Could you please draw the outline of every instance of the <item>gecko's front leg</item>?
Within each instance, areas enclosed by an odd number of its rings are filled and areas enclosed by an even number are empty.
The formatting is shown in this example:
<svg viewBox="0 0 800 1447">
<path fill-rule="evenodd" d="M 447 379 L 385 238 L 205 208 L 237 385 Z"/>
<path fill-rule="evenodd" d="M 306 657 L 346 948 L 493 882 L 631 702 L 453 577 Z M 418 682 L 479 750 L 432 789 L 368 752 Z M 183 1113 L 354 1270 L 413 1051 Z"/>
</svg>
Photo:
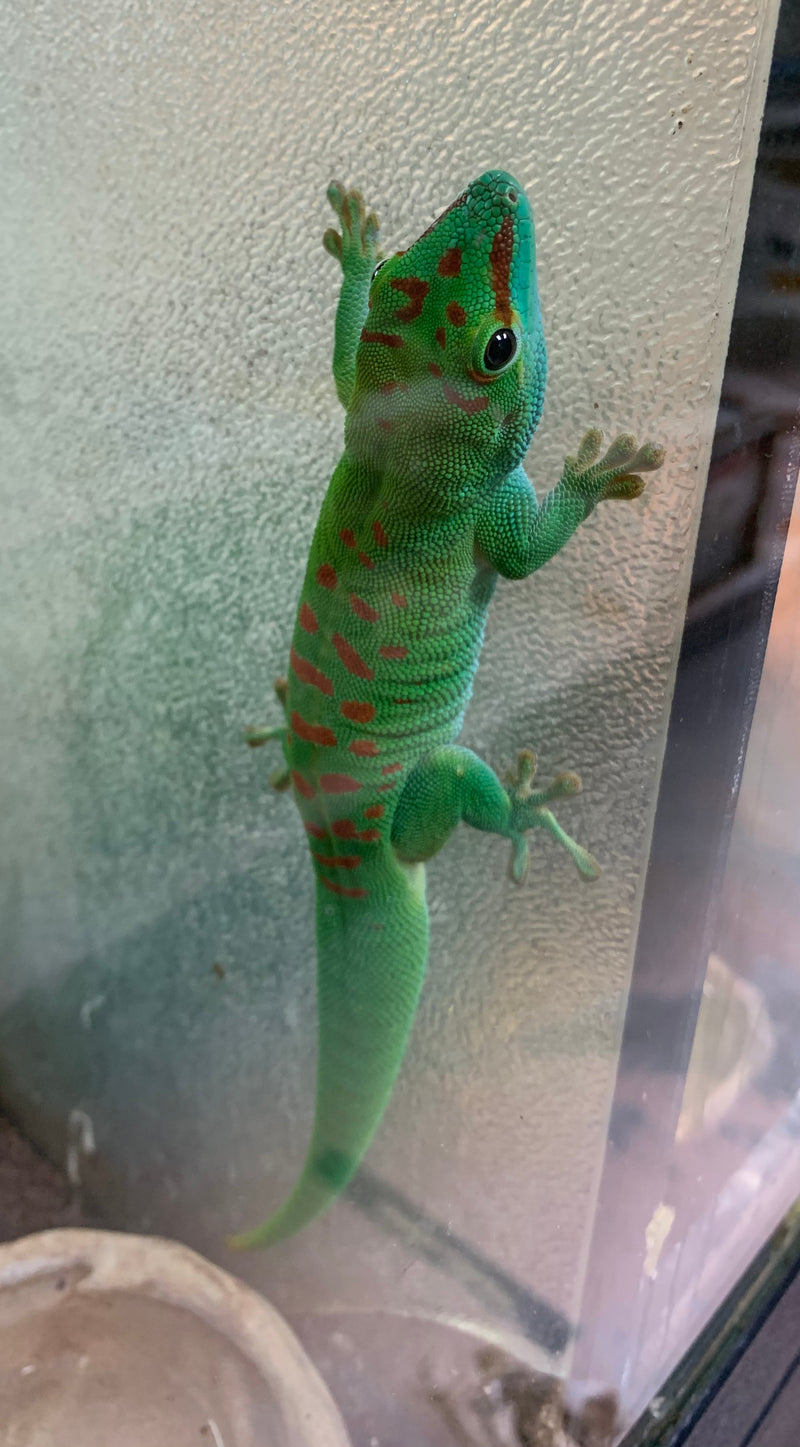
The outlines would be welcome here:
<svg viewBox="0 0 800 1447">
<path fill-rule="evenodd" d="M 334 181 L 328 188 L 327 196 L 340 222 L 341 232 L 328 228 L 323 237 L 324 248 L 341 263 L 343 275 L 336 315 L 333 366 L 334 379 L 339 400 L 346 410 L 350 405 L 355 383 L 356 353 L 368 308 L 370 284 L 376 267 L 383 255 L 379 245 L 379 222 L 376 213 L 367 210 L 360 192 L 346 189 Z"/>
</svg>

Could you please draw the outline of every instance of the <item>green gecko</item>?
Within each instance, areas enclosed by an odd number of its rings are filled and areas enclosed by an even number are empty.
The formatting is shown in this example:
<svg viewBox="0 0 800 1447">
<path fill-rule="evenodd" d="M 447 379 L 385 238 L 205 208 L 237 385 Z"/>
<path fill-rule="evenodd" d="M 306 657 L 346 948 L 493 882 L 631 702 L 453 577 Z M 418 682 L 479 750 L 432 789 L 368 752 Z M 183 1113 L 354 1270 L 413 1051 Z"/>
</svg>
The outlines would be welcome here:
<svg viewBox="0 0 800 1447">
<path fill-rule="evenodd" d="M 316 881 L 318 1048 L 315 1120 L 305 1163 L 295 1189 L 262 1227 L 232 1239 L 236 1246 L 267 1246 L 301 1229 L 329 1205 L 355 1173 L 385 1111 L 407 1044 L 426 968 L 429 936 L 424 867 L 461 821 L 511 841 L 513 878 L 522 881 L 528 864 L 528 831 L 542 827 L 564 847 L 585 879 L 597 876 L 596 862 L 560 827 L 549 805 L 580 790 L 577 775 L 564 772 L 543 788 L 534 787 L 534 755 L 526 750 L 504 783 L 475 753 L 455 743 L 469 698 L 496 580 L 526 577 L 552 558 L 600 501 L 635 499 L 645 486 L 639 474 L 660 467 L 664 451 L 623 434 L 601 458 L 602 433 L 591 429 L 540 507 L 521 463 L 543 409 L 547 356 L 536 283 L 533 212 L 514 178 L 496 169 L 475 180 L 410 248 L 383 260 L 375 214 L 366 211 L 360 194 L 332 184 L 327 193 L 342 228 L 326 232 L 323 245 L 341 264 L 343 275 L 336 318 L 333 369 L 337 394 L 346 411 L 345 446 L 321 506 L 297 613 L 287 678 L 275 682 L 287 722 L 247 735 L 252 746 L 280 739 L 287 764 L 272 783 L 292 788 L 310 846 Z"/>
</svg>

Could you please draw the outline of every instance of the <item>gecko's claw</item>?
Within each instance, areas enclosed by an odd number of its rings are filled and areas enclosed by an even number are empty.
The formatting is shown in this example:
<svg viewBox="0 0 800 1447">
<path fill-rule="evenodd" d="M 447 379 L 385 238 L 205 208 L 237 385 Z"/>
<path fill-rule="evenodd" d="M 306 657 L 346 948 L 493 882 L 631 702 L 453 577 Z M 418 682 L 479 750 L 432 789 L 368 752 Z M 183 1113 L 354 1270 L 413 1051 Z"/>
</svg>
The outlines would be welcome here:
<svg viewBox="0 0 800 1447">
<path fill-rule="evenodd" d="M 506 782 L 512 812 L 509 833 L 512 842 L 511 875 L 515 882 L 522 883 L 527 873 L 529 861 L 529 848 L 525 832 L 537 827 L 545 828 L 568 853 L 583 877 L 590 880 L 596 879 L 601 871 L 594 857 L 564 831 L 547 805 L 555 800 L 573 797 L 581 790 L 581 781 L 577 774 L 567 771 L 559 773 L 549 784 L 539 790 L 532 787 L 536 772 L 536 760 L 533 751 L 523 749 L 518 756 L 517 770 L 507 776 Z"/>
</svg>

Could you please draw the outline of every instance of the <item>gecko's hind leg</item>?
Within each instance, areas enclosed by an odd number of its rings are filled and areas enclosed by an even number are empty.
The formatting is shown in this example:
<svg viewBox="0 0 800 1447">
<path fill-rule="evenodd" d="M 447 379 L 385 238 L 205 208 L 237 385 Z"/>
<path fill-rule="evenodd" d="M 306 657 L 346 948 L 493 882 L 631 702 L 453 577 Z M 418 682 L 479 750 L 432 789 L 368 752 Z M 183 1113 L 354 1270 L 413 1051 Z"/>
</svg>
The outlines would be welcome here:
<svg viewBox="0 0 800 1447">
<path fill-rule="evenodd" d="M 245 741 L 252 748 L 258 748 L 271 741 L 280 740 L 285 755 L 287 729 L 286 723 L 265 728 L 252 728 L 245 731 Z M 270 783 L 275 790 L 281 792 L 286 791 L 290 786 L 291 780 L 288 764 L 273 771 L 270 777 Z M 274 682 L 274 691 L 282 707 L 285 717 L 287 712 L 288 682 L 284 676 L 278 676 Z"/>
<path fill-rule="evenodd" d="M 434 749 L 412 769 L 397 805 L 392 826 L 392 841 L 399 858 L 407 862 L 423 862 L 437 853 L 460 821 L 481 831 L 495 833 L 512 841 L 512 877 L 521 883 L 528 866 L 527 832 L 538 827 L 546 829 L 569 854 L 582 876 L 594 880 L 600 871 L 592 856 L 566 833 L 547 806 L 555 800 L 568 798 L 580 791 L 580 781 L 574 773 L 561 773 L 546 787 L 534 790 L 535 758 L 531 751 L 520 752 L 517 770 L 502 782 L 490 767 L 469 750 L 454 744 Z"/>
</svg>

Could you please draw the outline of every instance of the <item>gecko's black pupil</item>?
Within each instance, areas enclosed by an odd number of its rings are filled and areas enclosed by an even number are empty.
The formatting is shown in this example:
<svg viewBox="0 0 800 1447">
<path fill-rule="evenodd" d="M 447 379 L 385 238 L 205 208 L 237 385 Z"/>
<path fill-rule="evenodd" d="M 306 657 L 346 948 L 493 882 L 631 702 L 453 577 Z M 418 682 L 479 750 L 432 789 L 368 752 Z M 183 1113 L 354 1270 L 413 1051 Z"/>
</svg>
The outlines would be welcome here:
<svg viewBox="0 0 800 1447">
<path fill-rule="evenodd" d="M 497 371 L 506 365 L 514 356 L 517 344 L 514 332 L 506 328 L 496 331 L 490 338 L 485 350 L 483 361 L 486 371 Z"/>
</svg>

